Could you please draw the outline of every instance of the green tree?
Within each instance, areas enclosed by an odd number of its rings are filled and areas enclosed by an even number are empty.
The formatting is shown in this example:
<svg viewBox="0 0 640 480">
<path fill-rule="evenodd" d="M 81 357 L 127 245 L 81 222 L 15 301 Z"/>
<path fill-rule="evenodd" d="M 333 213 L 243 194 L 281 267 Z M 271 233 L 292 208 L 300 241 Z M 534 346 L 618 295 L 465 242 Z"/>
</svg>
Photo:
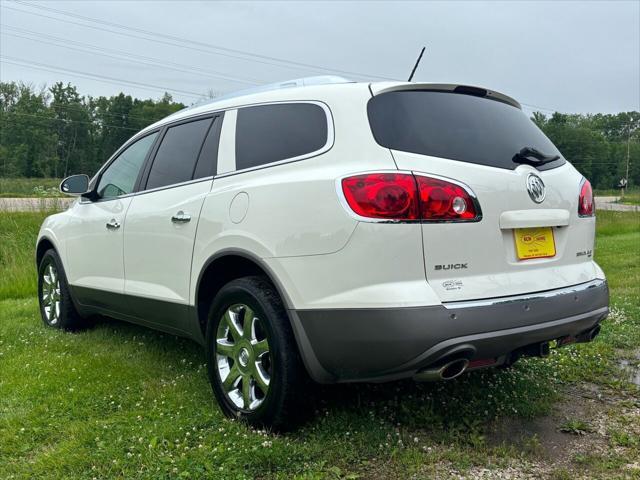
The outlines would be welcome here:
<svg viewBox="0 0 640 480">
<path fill-rule="evenodd" d="M 57 154 L 60 164 L 56 162 L 52 167 L 54 177 L 66 177 L 70 171 L 80 171 L 93 167 L 91 160 L 94 156 L 91 133 L 93 127 L 88 110 L 83 98 L 78 94 L 76 87 L 70 84 L 64 85 L 59 81 L 51 87 L 50 91 L 53 98 L 50 107 L 55 120 L 54 125 L 58 139 L 57 146 Z"/>
<path fill-rule="evenodd" d="M 52 127 L 53 116 L 51 111 L 48 107 L 48 93 L 44 90 L 38 92 L 30 85 L 11 83 L 0 83 L 0 149 L 2 172 L 2 176 L 21 176 L 34 177 L 51 175 L 51 168 L 58 160 L 56 151 L 57 137 L 55 131 Z"/>
</svg>

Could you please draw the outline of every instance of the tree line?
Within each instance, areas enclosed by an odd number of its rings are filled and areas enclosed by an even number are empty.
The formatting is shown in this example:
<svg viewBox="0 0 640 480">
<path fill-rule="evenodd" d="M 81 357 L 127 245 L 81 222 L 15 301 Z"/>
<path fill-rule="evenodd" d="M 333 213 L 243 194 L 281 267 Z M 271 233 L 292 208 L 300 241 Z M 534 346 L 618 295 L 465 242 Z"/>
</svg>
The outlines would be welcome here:
<svg viewBox="0 0 640 480">
<path fill-rule="evenodd" d="M 74 85 L 58 82 L 48 88 L 37 89 L 30 85 L 14 82 L 0 83 L 0 177 L 63 177 L 76 173 L 93 174 L 115 150 L 139 130 L 172 113 L 185 107 L 166 93 L 158 100 L 133 98 L 123 93 L 109 97 L 81 96 Z M 621 179 L 626 177 L 627 155 L 629 159 L 629 185 L 640 185 L 640 112 L 634 111 L 615 114 L 565 114 L 557 112 L 549 116 L 536 111 L 531 118 L 556 145 L 567 159 L 589 179 L 596 188 L 614 188 Z"/>
<path fill-rule="evenodd" d="M 138 131 L 162 118 L 183 108 L 183 104 L 174 102 L 168 92 L 158 100 L 133 98 L 123 93 L 109 97 L 86 97 L 79 94 L 75 86 L 59 82 L 50 87 L 37 90 L 33 86 L 14 82 L 0 83 L 0 177 L 52 177 L 61 178 L 74 173 L 93 174 L 124 142 Z"/>
</svg>

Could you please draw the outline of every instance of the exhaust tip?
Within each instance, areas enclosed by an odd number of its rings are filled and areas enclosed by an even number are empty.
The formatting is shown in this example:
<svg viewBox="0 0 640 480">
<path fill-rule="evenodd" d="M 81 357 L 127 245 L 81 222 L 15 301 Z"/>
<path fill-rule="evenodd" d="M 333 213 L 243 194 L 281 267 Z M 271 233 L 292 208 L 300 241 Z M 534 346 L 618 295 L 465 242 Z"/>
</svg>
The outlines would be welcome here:
<svg viewBox="0 0 640 480">
<path fill-rule="evenodd" d="M 448 363 L 444 366 L 441 372 L 441 378 L 444 380 L 450 380 L 455 378 L 461 375 L 466 369 L 469 363 L 469 360 L 465 358 L 461 358 Z"/>
<path fill-rule="evenodd" d="M 590 331 L 588 335 L 590 341 L 594 340 L 599 334 L 601 329 L 600 325 L 598 325 Z"/>
<path fill-rule="evenodd" d="M 461 375 L 467 368 L 469 364 L 469 360 L 465 358 L 457 358 L 457 359 L 422 370 L 415 374 L 413 377 L 414 381 L 428 382 L 453 379 Z"/>
</svg>

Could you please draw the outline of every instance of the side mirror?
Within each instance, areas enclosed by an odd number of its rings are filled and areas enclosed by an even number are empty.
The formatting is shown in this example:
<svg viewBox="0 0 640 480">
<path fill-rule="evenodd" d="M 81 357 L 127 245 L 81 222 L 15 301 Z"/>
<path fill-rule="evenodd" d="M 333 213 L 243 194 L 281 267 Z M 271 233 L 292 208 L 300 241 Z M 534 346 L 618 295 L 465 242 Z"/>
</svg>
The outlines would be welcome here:
<svg viewBox="0 0 640 480">
<path fill-rule="evenodd" d="M 82 195 L 88 192 L 89 188 L 89 182 L 90 180 L 88 176 L 84 174 L 77 175 L 73 175 L 66 178 L 62 181 L 59 188 L 62 193 L 69 195 Z"/>
</svg>

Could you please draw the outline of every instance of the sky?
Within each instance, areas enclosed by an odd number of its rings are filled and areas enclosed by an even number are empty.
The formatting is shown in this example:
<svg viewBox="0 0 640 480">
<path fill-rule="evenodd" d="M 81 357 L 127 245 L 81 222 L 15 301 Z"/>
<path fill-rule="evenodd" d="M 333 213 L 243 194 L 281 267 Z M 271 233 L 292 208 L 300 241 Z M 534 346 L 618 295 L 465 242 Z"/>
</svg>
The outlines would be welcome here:
<svg viewBox="0 0 640 480">
<path fill-rule="evenodd" d="M 139 98 L 160 98 L 165 90 L 187 105 L 209 95 L 221 95 L 252 86 L 309 76 L 333 74 L 360 81 L 407 80 L 422 45 L 427 49 L 413 80 L 481 86 L 510 95 L 522 103 L 526 111 L 581 113 L 611 113 L 640 109 L 640 0 L 623 1 L 401 2 L 301 2 L 104 1 L 64 1 L 0 0 L 0 81 L 23 81 L 40 87 L 58 81 L 75 83 L 82 95 L 108 96 L 123 92 Z"/>
</svg>

